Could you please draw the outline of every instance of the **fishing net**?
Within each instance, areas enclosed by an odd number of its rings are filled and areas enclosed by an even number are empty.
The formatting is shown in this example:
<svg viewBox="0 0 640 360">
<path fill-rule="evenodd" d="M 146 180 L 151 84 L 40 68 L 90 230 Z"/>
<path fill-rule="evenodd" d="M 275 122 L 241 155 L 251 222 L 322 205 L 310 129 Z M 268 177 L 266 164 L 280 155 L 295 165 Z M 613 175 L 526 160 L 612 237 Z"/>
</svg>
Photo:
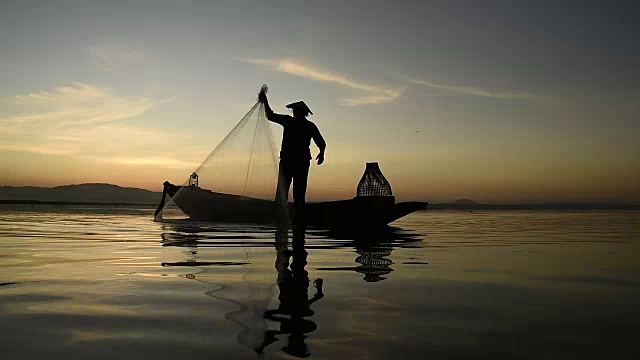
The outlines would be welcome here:
<svg viewBox="0 0 640 360">
<path fill-rule="evenodd" d="M 163 211 L 179 209 L 191 219 L 218 222 L 271 223 L 277 219 L 288 219 L 288 208 L 284 199 L 277 207 L 275 203 L 278 181 L 278 153 L 270 123 L 267 119 L 263 103 L 256 102 L 228 134 L 191 175 L 185 174 L 186 181 L 180 186 L 169 187 Z M 260 91 L 266 92 L 267 88 L 265 84 Z"/>
<path fill-rule="evenodd" d="M 233 304 L 236 308 L 225 315 L 226 319 L 238 325 L 241 329 L 237 336 L 238 343 L 256 351 L 262 346 L 267 330 L 267 322 L 264 315 L 274 294 L 275 278 L 272 272 L 259 271 L 258 267 L 272 261 L 271 254 L 252 251 L 253 240 L 259 243 L 265 240 L 255 234 L 272 234 L 270 227 L 237 225 L 219 223 L 241 223 L 245 224 L 274 223 L 278 219 L 288 223 L 288 209 L 286 197 L 280 196 L 282 204 L 275 203 L 278 183 L 278 153 L 270 122 L 266 118 L 264 105 L 257 101 L 197 168 L 185 174 L 184 182 L 176 185 L 165 183 L 163 203 L 156 214 L 156 220 L 188 217 L 192 220 L 200 220 L 217 224 L 207 225 L 192 222 L 177 222 L 194 228 L 200 224 L 216 235 L 204 242 L 199 240 L 195 246 L 229 246 L 229 239 L 242 239 L 241 252 L 225 251 L 229 261 L 241 260 L 241 280 L 233 276 L 220 277 L 218 272 L 210 273 L 203 269 L 200 273 L 186 275 L 190 278 L 217 286 L 206 294 L 212 297 Z M 286 226 L 279 236 L 286 243 L 288 236 Z M 267 87 L 263 86 L 261 91 L 266 93 Z"/>
</svg>

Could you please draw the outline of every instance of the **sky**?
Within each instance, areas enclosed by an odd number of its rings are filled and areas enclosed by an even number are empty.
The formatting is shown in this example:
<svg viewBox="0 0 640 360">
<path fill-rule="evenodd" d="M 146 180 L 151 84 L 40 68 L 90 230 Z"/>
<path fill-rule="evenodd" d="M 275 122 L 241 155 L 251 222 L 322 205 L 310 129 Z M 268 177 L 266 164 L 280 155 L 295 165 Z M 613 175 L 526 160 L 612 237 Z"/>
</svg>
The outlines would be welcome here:
<svg viewBox="0 0 640 360">
<path fill-rule="evenodd" d="M 377 161 L 399 200 L 453 201 L 462 197 L 484 202 L 640 202 L 640 58 L 638 6 L 634 1 L 306 1 L 0 1 L 0 185 L 39 186 L 103 182 L 160 191 L 165 180 L 181 184 L 255 103 L 260 85 L 268 83 L 270 103 L 276 112 L 286 113 L 285 104 L 303 99 L 315 113 L 309 119 L 316 123 L 328 143 L 325 164 L 311 167 L 308 196 L 311 200 L 351 198 L 367 162 Z"/>
</svg>

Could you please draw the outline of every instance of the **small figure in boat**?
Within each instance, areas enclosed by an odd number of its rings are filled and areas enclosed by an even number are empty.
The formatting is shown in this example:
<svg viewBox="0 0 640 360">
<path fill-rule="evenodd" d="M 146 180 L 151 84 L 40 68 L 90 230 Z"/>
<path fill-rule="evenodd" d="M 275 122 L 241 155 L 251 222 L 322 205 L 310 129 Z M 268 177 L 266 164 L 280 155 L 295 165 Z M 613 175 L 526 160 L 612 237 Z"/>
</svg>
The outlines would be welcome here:
<svg viewBox="0 0 640 360">
<path fill-rule="evenodd" d="M 297 223 L 301 225 L 303 218 L 302 214 L 305 202 L 308 174 L 311 159 L 310 144 L 312 138 L 320 151 L 316 158 L 318 166 L 322 164 L 324 159 L 326 144 L 316 125 L 305 118 L 310 114 L 314 114 L 302 100 L 285 106 L 293 110 L 293 116 L 277 114 L 270 108 L 266 94 L 266 87 L 259 93 L 259 101 L 264 105 L 267 119 L 283 126 L 283 136 L 280 154 L 279 176 L 276 200 L 277 204 L 286 204 L 290 186 L 293 181 L 293 195 Z"/>
</svg>

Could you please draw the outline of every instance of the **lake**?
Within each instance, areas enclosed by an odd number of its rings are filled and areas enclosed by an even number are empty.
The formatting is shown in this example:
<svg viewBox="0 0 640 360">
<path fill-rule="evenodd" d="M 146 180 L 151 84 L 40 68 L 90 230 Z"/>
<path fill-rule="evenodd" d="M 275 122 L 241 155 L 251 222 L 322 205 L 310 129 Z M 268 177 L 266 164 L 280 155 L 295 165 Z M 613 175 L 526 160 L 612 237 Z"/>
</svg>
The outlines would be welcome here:
<svg viewBox="0 0 640 360">
<path fill-rule="evenodd" d="M 4 206 L 0 211 L 0 350 L 2 359 L 139 359 L 238 359 L 307 357 L 327 359 L 450 358 L 638 358 L 640 335 L 640 212 L 476 211 L 420 211 L 392 224 L 391 228 L 373 233 L 337 233 L 308 229 L 304 235 L 266 227 L 196 223 L 180 221 L 152 222 L 153 209 L 25 206 Z"/>
</svg>

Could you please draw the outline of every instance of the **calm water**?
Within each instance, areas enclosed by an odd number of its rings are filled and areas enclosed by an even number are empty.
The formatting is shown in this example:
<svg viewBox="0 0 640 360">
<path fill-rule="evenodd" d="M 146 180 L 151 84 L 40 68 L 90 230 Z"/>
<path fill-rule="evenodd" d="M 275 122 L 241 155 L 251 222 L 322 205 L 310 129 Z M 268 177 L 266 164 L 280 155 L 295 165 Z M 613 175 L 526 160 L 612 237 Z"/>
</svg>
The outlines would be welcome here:
<svg viewBox="0 0 640 360">
<path fill-rule="evenodd" d="M 304 238 L 273 229 L 209 224 L 153 223 L 150 210 L 68 209 L 17 209 L 6 207 L 0 210 L 0 352 L 2 359 L 70 358 L 119 359 L 139 358 L 170 359 L 288 358 L 292 357 L 373 359 L 396 358 L 479 358 L 637 358 L 640 325 L 640 212 L 422 212 L 398 221 L 390 231 L 373 235 L 308 231 Z"/>
</svg>

